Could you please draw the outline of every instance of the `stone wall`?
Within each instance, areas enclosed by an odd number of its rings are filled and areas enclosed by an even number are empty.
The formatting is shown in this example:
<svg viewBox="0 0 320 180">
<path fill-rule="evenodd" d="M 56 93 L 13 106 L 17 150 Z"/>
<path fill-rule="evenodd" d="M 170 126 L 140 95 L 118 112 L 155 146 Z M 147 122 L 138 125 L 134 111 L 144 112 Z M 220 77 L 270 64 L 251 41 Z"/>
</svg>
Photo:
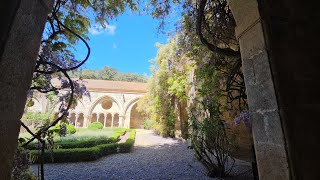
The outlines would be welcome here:
<svg viewBox="0 0 320 180">
<path fill-rule="evenodd" d="M 260 16 L 256 0 L 232 0 L 229 3 L 237 24 L 236 30 L 236 34 L 239 40 L 241 54 L 242 58 L 243 70 L 248 98 L 249 109 L 252 122 L 253 137 L 257 162 L 259 177 L 260 180 L 269 179 L 278 179 L 285 180 L 290 178 L 285 141 L 281 123 L 278 105 L 274 87 L 273 78 L 271 72 L 266 44 Z"/>
</svg>

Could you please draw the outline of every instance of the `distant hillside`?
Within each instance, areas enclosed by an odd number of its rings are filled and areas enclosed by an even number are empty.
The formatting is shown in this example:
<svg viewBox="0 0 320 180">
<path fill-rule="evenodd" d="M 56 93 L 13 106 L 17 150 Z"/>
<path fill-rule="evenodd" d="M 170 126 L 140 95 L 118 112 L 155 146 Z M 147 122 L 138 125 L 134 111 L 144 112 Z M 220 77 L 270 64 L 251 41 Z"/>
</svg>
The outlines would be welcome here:
<svg viewBox="0 0 320 180">
<path fill-rule="evenodd" d="M 107 66 L 106 66 L 101 69 L 97 70 L 95 70 L 87 69 L 74 71 L 74 72 L 69 75 L 73 78 L 91 79 L 104 80 L 122 81 L 133 82 L 147 82 L 147 75 L 145 75 L 134 73 L 125 73 L 119 72 L 114 68 Z"/>
</svg>

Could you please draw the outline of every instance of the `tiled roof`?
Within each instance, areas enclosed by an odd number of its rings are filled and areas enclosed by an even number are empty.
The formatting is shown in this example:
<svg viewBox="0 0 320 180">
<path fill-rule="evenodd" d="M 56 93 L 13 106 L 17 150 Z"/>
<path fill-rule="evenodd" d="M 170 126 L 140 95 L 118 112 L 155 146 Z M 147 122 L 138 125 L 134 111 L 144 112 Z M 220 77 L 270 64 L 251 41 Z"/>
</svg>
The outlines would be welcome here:
<svg viewBox="0 0 320 180">
<path fill-rule="evenodd" d="M 103 80 L 84 79 L 83 79 L 83 82 L 88 90 L 103 91 L 108 91 L 127 92 L 138 92 L 145 93 L 147 90 L 147 85 L 146 83 L 134 82 L 115 81 Z"/>
<path fill-rule="evenodd" d="M 133 82 L 117 81 L 101 80 L 87 79 L 83 79 L 82 82 L 86 87 L 89 91 L 98 91 L 125 92 L 134 92 L 143 93 L 147 92 L 147 83 Z M 61 85 L 61 81 L 55 78 L 53 79 L 52 80 L 52 84 L 56 85 L 54 86 L 59 86 Z"/>
</svg>

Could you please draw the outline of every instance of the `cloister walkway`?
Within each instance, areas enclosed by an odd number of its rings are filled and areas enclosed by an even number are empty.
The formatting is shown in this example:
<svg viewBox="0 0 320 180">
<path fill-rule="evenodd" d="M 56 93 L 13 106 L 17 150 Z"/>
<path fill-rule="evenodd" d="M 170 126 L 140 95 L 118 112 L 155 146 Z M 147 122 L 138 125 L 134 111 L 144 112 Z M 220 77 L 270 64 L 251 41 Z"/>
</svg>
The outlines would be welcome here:
<svg viewBox="0 0 320 180">
<path fill-rule="evenodd" d="M 46 179 L 51 180 L 103 180 L 115 179 L 120 180 L 137 179 L 135 180 L 148 179 L 162 179 L 160 180 L 173 179 L 191 180 L 198 179 L 212 179 L 205 176 L 205 172 L 203 167 L 199 162 L 194 159 L 193 150 L 187 148 L 187 144 L 181 140 L 166 138 L 157 135 L 151 131 L 138 129 L 136 134 L 135 145 L 132 153 L 118 154 L 110 155 L 93 162 L 70 163 L 50 164 L 45 164 L 45 169 Z M 236 171 L 243 172 L 250 170 L 248 163 L 238 161 Z M 33 169 L 36 170 L 37 166 L 33 166 Z M 247 177 L 243 179 L 249 179 Z"/>
</svg>

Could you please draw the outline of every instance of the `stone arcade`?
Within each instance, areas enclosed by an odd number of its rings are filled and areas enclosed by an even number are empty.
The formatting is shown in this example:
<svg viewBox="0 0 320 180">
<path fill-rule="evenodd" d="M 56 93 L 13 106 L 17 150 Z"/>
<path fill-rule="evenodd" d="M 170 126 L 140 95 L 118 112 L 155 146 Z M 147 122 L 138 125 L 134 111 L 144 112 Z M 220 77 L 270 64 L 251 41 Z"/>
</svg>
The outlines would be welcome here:
<svg viewBox="0 0 320 180">
<path fill-rule="evenodd" d="M 106 127 L 114 127 L 137 128 L 143 128 L 143 123 L 144 117 L 137 110 L 137 103 L 140 97 L 141 97 L 146 93 L 147 89 L 146 83 L 111 81 L 99 80 L 85 79 L 83 81 L 90 93 L 90 97 L 86 96 L 79 100 L 77 106 L 69 112 L 68 120 L 77 127 L 86 127 L 93 122 L 101 122 Z M 33 98 L 33 106 L 28 108 L 28 111 L 37 112 L 45 112 L 48 110 L 49 102 L 44 95 L 40 94 Z M 59 104 L 54 108 L 55 116 L 58 116 L 58 110 Z"/>
</svg>

